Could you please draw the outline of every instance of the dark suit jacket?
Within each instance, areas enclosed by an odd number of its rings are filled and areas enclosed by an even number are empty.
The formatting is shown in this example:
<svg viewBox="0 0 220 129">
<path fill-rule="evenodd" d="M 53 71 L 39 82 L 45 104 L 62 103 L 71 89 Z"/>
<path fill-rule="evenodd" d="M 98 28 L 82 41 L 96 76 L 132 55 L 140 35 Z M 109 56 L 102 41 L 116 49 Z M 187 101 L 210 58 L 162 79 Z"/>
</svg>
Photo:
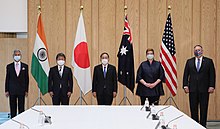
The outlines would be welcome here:
<svg viewBox="0 0 220 129">
<path fill-rule="evenodd" d="M 24 63 L 21 62 L 21 66 L 19 75 L 17 76 L 14 65 L 14 61 L 13 63 L 7 65 L 6 70 L 6 75 L 5 88 L 5 92 L 9 92 L 10 95 L 25 95 L 25 92 L 28 92 L 29 80 L 28 69 L 28 65 Z"/>
<path fill-rule="evenodd" d="M 70 68 L 66 66 L 64 66 L 62 77 L 60 75 L 58 70 L 58 66 L 57 65 L 51 68 L 50 69 L 49 73 L 48 86 L 48 92 L 53 92 L 54 94 L 54 96 L 59 96 L 61 94 L 65 96 L 67 96 L 67 92 L 71 92 L 72 94 L 73 90 L 73 81 L 72 72 L 71 68 Z"/>
<path fill-rule="evenodd" d="M 117 86 L 118 88 L 117 81 L 117 77 L 116 70 L 115 66 L 114 66 L 110 64 L 108 64 L 106 76 L 106 78 L 104 78 L 104 76 L 102 64 L 95 66 L 94 69 L 93 79 L 92 86 L 92 92 L 97 92 L 97 95 L 103 94 L 104 89 L 105 87 L 105 92 L 107 92 L 107 94 L 111 95 L 114 93 L 112 92 L 117 92 Z"/>
<path fill-rule="evenodd" d="M 145 61 L 140 64 L 139 68 L 138 68 L 136 81 L 138 84 L 136 92 L 136 95 L 141 96 L 157 96 L 164 95 L 164 92 L 162 82 L 165 82 L 165 76 L 163 68 L 160 62 L 154 60 L 150 66 L 150 61 Z M 162 81 L 159 83 L 153 88 L 152 89 L 145 86 L 139 81 L 142 79 L 148 83 L 153 83 L 158 79 L 159 79 Z"/>
<path fill-rule="evenodd" d="M 195 57 L 192 58 L 187 60 L 185 67 L 183 78 L 183 89 L 184 87 L 184 86 L 188 86 L 190 92 L 208 92 L 208 88 L 210 87 L 214 87 L 215 89 L 215 77 L 216 79 L 215 73 L 215 69 L 214 64 L 211 58 L 203 57 L 201 66 L 199 72 L 197 72 L 195 62 Z"/>
</svg>

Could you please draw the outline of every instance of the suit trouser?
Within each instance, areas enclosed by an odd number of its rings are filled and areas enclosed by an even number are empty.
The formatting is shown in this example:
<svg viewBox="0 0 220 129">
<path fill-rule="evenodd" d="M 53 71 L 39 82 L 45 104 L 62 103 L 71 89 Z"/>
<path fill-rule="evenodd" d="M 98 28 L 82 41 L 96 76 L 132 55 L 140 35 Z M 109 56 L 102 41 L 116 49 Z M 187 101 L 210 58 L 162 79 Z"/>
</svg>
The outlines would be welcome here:
<svg viewBox="0 0 220 129">
<path fill-rule="evenodd" d="M 190 92 L 189 95 L 190 107 L 191 115 L 192 119 L 193 119 L 199 123 L 203 126 L 206 127 L 207 117 L 208 107 L 209 97 L 209 93 L 207 92 L 202 93 L 196 92 Z M 199 121 L 198 114 L 199 106 L 200 108 L 200 123 Z"/>
<path fill-rule="evenodd" d="M 113 97 L 113 92 L 110 96 L 107 92 L 106 94 L 106 89 L 104 89 L 103 93 L 99 94 L 98 92 L 97 97 L 98 106 L 99 105 L 112 105 Z"/>
<path fill-rule="evenodd" d="M 18 107 L 18 112 L 19 114 L 23 112 L 24 112 L 25 99 L 25 95 L 10 95 L 9 98 L 10 104 L 10 108 L 11 118 L 15 117 L 17 114 L 17 105 Z"/>
<path fill-rule="evenodd" d="M 52 98 L 53 105 L 69 105 L 69 97 L 66 95 L 64 95 L 60 93 L 61 94 L 56 95 L 55 94 Z"/>
<path fill-rule="evenodd" d="M 154 103 L 154 105 L 158 105 L 159 103 L 160 96 L 140 96 L 141 101 L 141 105 L 144 105 L 145 103 L 146 98 L 148 98 L 149 104 L 149 105 L 153 105 L 151 104 Z"/>
</svg>

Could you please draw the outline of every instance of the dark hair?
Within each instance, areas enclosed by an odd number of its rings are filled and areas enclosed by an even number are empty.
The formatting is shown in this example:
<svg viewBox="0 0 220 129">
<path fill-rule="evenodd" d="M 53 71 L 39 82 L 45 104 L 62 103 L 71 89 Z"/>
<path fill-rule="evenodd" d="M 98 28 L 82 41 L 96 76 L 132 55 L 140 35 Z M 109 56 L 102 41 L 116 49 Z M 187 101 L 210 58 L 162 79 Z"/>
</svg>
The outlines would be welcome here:
<svg viewBox="0 0 220 129">
<path fill-rule="evenodd" d="M 148 48 L 146 51 L 146 56 L 148 52 L 151 51 L 152 51 L 154 55 L 154 50 L 152 48 Z"/>
<path fill-rule="evenodd" d="M 105 53 L 108 57 L 109 59 L 109 54 L 107 52 L 103 52 L 100 56 L 100 59 Z"/>
<path fill-rule="evenodd" d="M 194 46 L 194 50 L 196 47 L 199 47 L 203 49 L 204 48 L 200 45 L 198 44 Z"/>
<path fill-rule="evenodd" d="M 56 57 L 56 59 L 57 61 L 59 57 L 64 57 L 65 61 L 66 59 L 66 57 L 64 53 L 58 53 Z"/>
<path fill-rule="evenodd" d="M 15 53 L 19 52 L 21 55 L 21 50 L 17 49 L 15 49 L 13 53 L 13 57 L 15 54 Z"/>
</svg>

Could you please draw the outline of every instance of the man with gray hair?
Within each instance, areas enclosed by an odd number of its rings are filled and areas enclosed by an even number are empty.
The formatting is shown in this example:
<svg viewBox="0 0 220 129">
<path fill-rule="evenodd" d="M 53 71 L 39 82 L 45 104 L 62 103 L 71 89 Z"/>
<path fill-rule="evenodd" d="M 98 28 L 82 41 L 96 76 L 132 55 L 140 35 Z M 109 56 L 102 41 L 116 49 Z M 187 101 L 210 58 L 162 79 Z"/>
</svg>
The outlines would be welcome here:
<svg viewBox="0 0 220 129">
<path fill-rule="evenodd" d="M 10 108 L 11 118 L 15 117 L 17 114 L 17 106 L 18 108 L 18 112 L 21 113 L 24 111 L 25 99 L 25 95 L 27 98 L 28 94 L 29 77 L 28 72 L 28 65 L 24 63 L 21 62 L 21 56 L 22 58 L 21 51 L 17 49 L 15 50 L 14 51 L 13 56 L 14 62 L 11 63 L 7 65 L 6 70 L 5 90 L 5 92 L 6 97 L 9 97 Z"/>
</svg>

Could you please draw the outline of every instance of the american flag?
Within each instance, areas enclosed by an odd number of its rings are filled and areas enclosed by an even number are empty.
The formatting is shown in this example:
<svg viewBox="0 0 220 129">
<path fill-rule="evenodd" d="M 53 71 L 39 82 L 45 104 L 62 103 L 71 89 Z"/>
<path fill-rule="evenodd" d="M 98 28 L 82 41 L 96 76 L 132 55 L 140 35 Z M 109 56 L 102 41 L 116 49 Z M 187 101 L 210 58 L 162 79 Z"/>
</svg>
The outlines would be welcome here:
<svg viewBox="0 0 220 129">
<path fill-rule="evenodd" d="M 171 14 L 169 13 L 167 18 L 163 35 L 162 39 L 162 43 L 160 49 L 161 47 L 160 54 L 160 60 L 163 67 L 165 71 L 166 83 L 172 95 L 175 96 L 177 92 L 177 77 L 176 60 L 176 51 L 174 41 L 173 29 L 172 27 Z"/>
</svg>

